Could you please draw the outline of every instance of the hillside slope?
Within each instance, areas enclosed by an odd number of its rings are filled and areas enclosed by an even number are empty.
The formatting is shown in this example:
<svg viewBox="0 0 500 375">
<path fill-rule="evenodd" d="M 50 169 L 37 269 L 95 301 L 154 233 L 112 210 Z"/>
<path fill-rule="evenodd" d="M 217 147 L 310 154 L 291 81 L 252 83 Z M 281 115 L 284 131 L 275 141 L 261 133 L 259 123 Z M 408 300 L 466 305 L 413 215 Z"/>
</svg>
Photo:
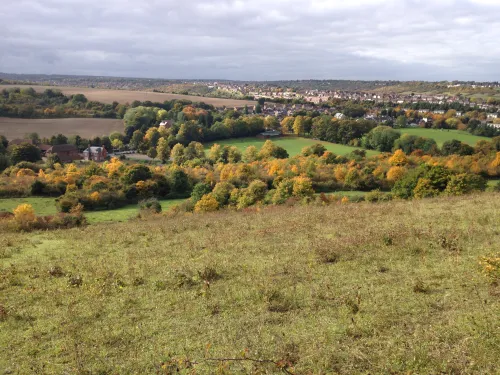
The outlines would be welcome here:
<svg viewBox="0 0 500 375">
<path fill-rule="evenodd" d="M 13 373 L 74 374 L 170 374 L 179 368 L 182 373 L 192 373 L 191 365 L 199 373 L 275 373 L 354 374 L 498 373 L 500 292 L 481 272 L 480 257 L 497 253 L 500 240 L 500 194 L 484 194 L 476 196 L 382 203 L 270 208 L 254 211 L 166 217 L 143 221 L 91 226 L 83 229 L 27 234 L 0 234 L 0 367 Z M 203 360 L 246 357 L 276 362 Z"/>
</svg>

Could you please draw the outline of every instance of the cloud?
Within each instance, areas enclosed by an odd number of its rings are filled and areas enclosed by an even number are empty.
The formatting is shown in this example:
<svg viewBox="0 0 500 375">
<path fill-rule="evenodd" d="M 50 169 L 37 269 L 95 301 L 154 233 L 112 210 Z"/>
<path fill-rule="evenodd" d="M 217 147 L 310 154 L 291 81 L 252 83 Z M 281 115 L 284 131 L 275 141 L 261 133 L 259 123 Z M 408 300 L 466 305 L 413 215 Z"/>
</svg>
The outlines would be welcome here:
<svg viewBox="0 0 500 375">
<path fill-rule="evenodd" d="M 496 46 L 500 31 L 500 22 L 497 18 L 500 2 L 491 0 L 306 0 L 142 0 L 6 0 L 0 11 L 0 71 L 23 73 L 118 75 L 141 77 L 239 79 L 244 80 L 301 79 L 353 79 L 498 80 L 496 65 L 500 62 L 500 50 Z"/>
</svg>

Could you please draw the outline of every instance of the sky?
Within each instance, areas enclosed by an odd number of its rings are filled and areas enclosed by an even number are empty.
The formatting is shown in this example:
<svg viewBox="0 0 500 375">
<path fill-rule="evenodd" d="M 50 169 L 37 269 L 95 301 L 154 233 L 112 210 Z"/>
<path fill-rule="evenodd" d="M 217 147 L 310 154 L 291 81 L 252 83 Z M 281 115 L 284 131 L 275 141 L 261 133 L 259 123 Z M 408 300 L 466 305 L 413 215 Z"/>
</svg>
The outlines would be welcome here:
<svg viewBox="0 0 500 375">
<path fill-rule="evenodd" d="M 287 80 L 304 79 L 408 80 L 461 80 L 500 81 L 500 0 L 2 0 L 0 10 L 0 72 L 15 73 L 122 76 L 131 77 L 187 79 Z"/>
</svg>

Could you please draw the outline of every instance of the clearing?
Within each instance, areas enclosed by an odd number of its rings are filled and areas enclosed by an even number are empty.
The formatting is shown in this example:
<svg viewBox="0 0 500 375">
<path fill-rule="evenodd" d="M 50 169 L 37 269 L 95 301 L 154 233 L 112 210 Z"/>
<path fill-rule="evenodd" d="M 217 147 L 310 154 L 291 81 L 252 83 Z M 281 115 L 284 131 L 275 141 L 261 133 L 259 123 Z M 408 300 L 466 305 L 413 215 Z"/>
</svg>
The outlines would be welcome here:
<svg viewBox="0 0 500 375">
<path fill-rule="evenodd" d="M 498 253 L 500 212 L 500 194 L 487 193 L 473 196 L 422 200 L 319 206 L 274 207 L 237 212 L 225 211 L 212 214 L 184 214 L 48 232 L 0 233 L 0 368 L 9 374 L 147 374 L 198 373 L 278 374 L 280 366 L 294 374 L 497 374 L 500 343 L 500 287 L 493 285 L 483 273 L 480 258 Z M 221 358 L 240 359 L 224 363 Z"/>
<path fill-rule="evenodd" d="M 485 140 L 490 142 L 491 138 L 472 135 L 466 131 L 439 129 L 413 128 L 405 128 L 403 129 L 397 129 L 403 134 L 409 134 L 434 139 L 439 147 L 441 147 L 445 141 L 451 140 L 455 139 L 473 146 L 480 140 Z"/>
<path fill-rule="evenodd" d="M 11 211 L 21 204 L 27 203 L 32 205 L 37 215 L 52 215 L 58 212 L 56 207 L 54 198 L 34 197 L 29 197 L 25 198 L 18 198 L 0 199 L 0 211 Z M 136 216 L 138 212 L 138 204 L 132 204 L 114 210 L 92 211 L 86 211 L 84 214 L 90 224 L 94 224 L 104 222 L 117 222 L 126 221 Z M 184 199 L 172 199 L 170 200 L 160 200 L 163 211 L 167 211 L 172 207 L 184 201 Z"/>
<path fill-rule="evenodd" d="M 270 140 L 277 145 L 285 148 L 291 157 L 300 154 L 304 147 L 319 143 L 324 145 L 327 150 L 338 155 L 346 155 L 359 148 L 338 144 L 306 138 L 290 136 L 285 136 Z M 221 140 L 205 144 L 205 149 L 208 150 L 214 144 L 235 146 L 242 152 L 249 146 L 256 146 L 259 150 L 266 141 L 267 140 L 253 137 L 246 138 L 240 138 Z M 379 152 L 371 150 L 366 150 L 368 156 L 379 154 Z"/>
<path fill-rule="evenodd" d="M 119 119 L 85 118 L 70 118 L 48 119 L 25 119 L 0 117 L 0 133 L 10 140 L 18 138 L 23 138 L 26 134 L 34 132 L 38 133 L 42 137 L 50 137 L 59 133 L 66 136 L 79 135 L 84 138 L 90 138 L 98 136 L 108 135 L 115 131 L 122 133 L 124 132 L 124 127 L 123 120 Z"/>
<path fill-rule="evenodd" d="M 23 88 L 32 87 L 38 92 L 42 92 L 47 89 L 53 89 L 60 90 L 64 95 L 84 94 L 90 101 L 97 101 L 110 104 L 115 101 L 121 103 L 131 103 L 135 100 L 143 101 L 162 102 L 172 100 L 189 100 L 195 102 L 203 102 L 218 107 L 231 107 L 248 105 L 253 107 L 256 103 L 255 101 L 231 99 L 213 98 L 189 95 L 173 94 L 151 92 L 143 91 L 121 90 L 102 89 L 78 87 L 48 86 L 24 85 L 0 85 L 0 90 L 7 88 L 18 87 Z"/>
</svg>

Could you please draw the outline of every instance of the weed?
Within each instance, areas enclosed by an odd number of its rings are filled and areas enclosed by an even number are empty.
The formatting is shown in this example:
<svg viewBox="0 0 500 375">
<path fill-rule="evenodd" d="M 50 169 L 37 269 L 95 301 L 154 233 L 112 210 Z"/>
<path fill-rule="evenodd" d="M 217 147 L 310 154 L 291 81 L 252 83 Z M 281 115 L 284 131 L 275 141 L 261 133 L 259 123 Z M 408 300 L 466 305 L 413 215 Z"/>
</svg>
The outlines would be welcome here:
<svg viewBox="0 0 500 375">
<path fill-rule="evenodd" d="M 61 267 L 57 265 L 55 265 L 50 268 L 48 272 L 50 276 L 55 277 L 61 277 L 65 275 L 65 274 Z"/>
<path fill-rule="evenodd" d="M 72 287 L 81 287 L 83 284 L 83 280 L 81 276 L 79 275 L 74 276 L 70 275 L 68 279 L 68 285 Z"/>
<path fill-rule="evenodd" d="M 416 293 L 420 293 L 427 294 L 430 292 L 430 289 L 422 280 L 418 279 L 414 285 L 413 287 L 413 291 Z"/>
</svg>

